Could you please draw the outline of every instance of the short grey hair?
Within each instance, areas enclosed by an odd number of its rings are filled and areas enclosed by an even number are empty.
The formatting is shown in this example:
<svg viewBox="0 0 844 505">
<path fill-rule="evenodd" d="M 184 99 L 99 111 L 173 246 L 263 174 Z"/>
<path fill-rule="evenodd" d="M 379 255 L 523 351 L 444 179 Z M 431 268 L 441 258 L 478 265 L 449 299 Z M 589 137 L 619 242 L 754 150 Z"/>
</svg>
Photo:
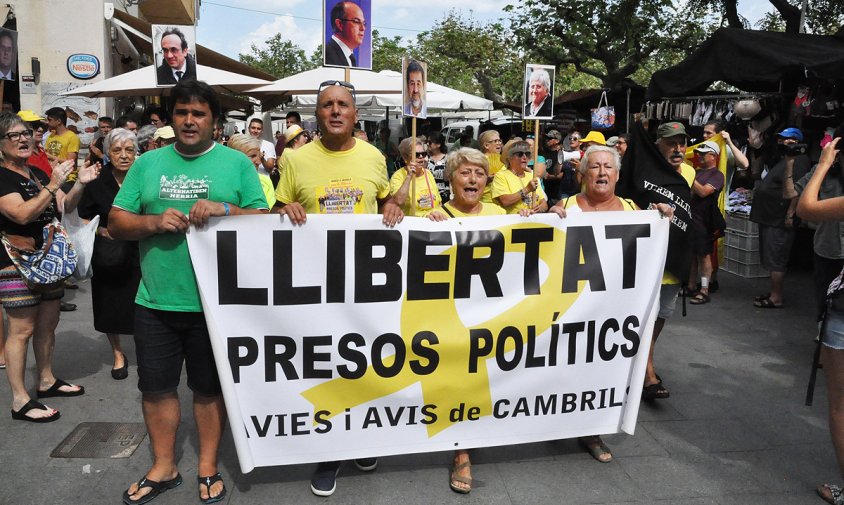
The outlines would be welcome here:
<svg viewBox="0 0 844 505">
<path fill-rule="evenodd" d="M 136 153 L 138 149 L 138 136 L 131 131 L 123 128 L 116 128 L 111 130 L 105 137 L 103 143 L 104 153 L 108 153 L 112 144 L 122 142 L 129 140 L 133 143 Z"/>
<path fill-rule="evenodd" d="M 534 69 L 530 75 L 528 82 L 538 81 L 543 85 L 546 90 L 550 92 L 551 86 L 551 79 L 549 73 L 544 69 L 538 68 L 540 69 Z"/>
<path fill-rule="evenodd" d="M 146 125 L 140 128 L 137 133 L 137 143 L 141 146 L 143 150 L 146 150 L 149 143 L 153 138 L 157 128 L 155 125 L 149 124 L 151 125 Z"/>
<path fill-rule="evenodd" d="M 231 136 L 227 144 L 228 147 L 239 151 L 248 155 L 248 151 L 256 148 L 260 150 L 262 143 L 261 139 L 259 139 L 250 135 L 239 133 Z"/>
<path fill-rule="evenodd" d="M 488 176 L 489 174 L 489 162 L 487 156 L 478 150 L 473 148 L 466 147 L 462 147 L 457 150 L 449 152 L 446 158 L 446 164 L 444 172 L 444 179 L 449 182 L 452 180 L 454 172 L 461 166 L 465 164 L 482 167 Z"/>
<path fill-rule="evenodd" d="M 589 166 L 590 158 L 597 153 L 602 152 L 610 154 L 615 170 L 620 170 L 621 162 L 621 157 L 617 150 L 613 147 L 609 147 L 602 145 L 593 145 L 586 149 L 586 150 L 582 157 L 578 166 L 578 171 L 581 175 L 585 174 Z"/>
<path fill-rule="evenodd" d="M 501 160 L 505 167 L 510 168 L 510 161 L 511 151 L 518 149 L 527 151 L 532 152 L 530 145 L 526 141 L 519 137 L 510 140 L 505 146 L 502 151 Z"/>
</svg>

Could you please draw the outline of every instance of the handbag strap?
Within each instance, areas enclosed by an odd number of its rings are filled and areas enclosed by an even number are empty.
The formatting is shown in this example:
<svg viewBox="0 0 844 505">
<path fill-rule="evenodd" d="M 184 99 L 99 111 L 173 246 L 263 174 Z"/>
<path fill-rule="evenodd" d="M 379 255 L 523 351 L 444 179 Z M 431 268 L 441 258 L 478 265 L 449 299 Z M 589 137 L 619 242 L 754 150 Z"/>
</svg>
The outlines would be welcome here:
<svg viewBox="0 0 844 505">
<path fill-rule="evenodd" d="M 599 100 L 598 108 L 602 107 L 602 105 L 604 106 L 608 106 L 608 101 L 606 91 L 602 91 L 602 94 L 600 99 Z"/>
</svg>

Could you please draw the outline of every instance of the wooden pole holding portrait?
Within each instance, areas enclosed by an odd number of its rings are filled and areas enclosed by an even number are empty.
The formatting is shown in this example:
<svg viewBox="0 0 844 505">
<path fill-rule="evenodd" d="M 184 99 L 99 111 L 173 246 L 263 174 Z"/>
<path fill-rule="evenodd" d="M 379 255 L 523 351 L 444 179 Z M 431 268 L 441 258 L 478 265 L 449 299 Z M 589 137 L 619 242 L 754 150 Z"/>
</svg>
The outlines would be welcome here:
<svg viewBox="0 0 844 505">
<path fill-rule="evenodd" d="M 523 110 L 523 118 L 534 120 L 534 143 L 532 153 L 534 176 L 538 165 L 538 152 L 540 119 L 549 120 L 553 118 L 554 79 L 555 67 L 551 65 L 533 64 L 528 63 L 525 68 L 524 87 L 525 95 Z M 536 201 L 536 187 L 531 193 L 531 202 Z"/>
<path fill-rule="evenodd" d="M 408 165 L 417 163 L 416 150 L 417 126 L 417 118 L 427 119 L 427 102 L 426 98 L 427 80 L 427 63 L 405 56 L 402 59 L 402 116 L 411 118 L 411 158 L 408 162 Z M 411 177 L 410 200 L 410 216 L 416 215 L 416 175 L 408 169 L 408 177 Z M 429 196 L 433 201 L 433 195 Z"/>
</svg>

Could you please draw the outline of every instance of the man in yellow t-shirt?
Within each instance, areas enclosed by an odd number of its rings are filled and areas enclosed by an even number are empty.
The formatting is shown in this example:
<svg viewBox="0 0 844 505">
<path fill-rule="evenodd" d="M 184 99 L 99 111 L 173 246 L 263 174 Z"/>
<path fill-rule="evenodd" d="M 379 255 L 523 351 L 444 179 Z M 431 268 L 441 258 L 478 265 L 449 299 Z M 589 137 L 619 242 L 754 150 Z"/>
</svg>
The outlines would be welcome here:
<svg viewBox="0 0 844 505">
<path fill-rule="evenodd" d="M 381 209 L 384 224 L 391 227 L 401 221 L 403 214 L 400 208 L 390 197 L 384 156 L 374 146 L 353 137 L 357 116 L 353 86 L 339 81 L 327 81 L 321 84 L 317 97 L 316 118 L 321 134 L 320 138 L 288 154 L 276 192 L 277 202 L 275 209 L 289 218 L 293 224 L 301 225 L 306 222 L 307 214 L 376 214 Z M 341 461 L 320 462 L 311 480 L 311 491 L 317 496 L 330 496 L 336 490 L 336 479 Z M 362 458 L 354 461 L 361 471 L 375 470 L 378 458 Z"/>
<path fill-rule="evenodd" d="M 59 107 L 54 107 L 46 111 L 45 115 L 47 120 L 48 127 L 56 132 L 48 137 L 46 144 L 46 151 L 51 163 L 60 162 L 67 160 L 72 160 L 76 162 L 80 146 L 80 141 L 78 136 L 73 132 L 66 128 L 67 116 L 65 110 Z"/>
</svg>

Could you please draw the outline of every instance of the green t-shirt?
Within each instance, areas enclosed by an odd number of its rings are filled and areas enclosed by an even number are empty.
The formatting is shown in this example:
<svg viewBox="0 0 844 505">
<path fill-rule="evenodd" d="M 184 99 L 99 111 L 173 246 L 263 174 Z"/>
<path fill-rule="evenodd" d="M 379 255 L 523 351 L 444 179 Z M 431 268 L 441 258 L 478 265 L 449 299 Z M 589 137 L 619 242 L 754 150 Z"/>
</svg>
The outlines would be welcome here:
<svg viewBox="0 0 844 505">
<path fill-rule="evenodd" d="M 150 151 L 139 157 L 129 171 L 120 190 L 113 203 L 114 207 L 139 215 L 159 215 L 170 207 L 187 214 L 198 199 L 230 203 L 241 208 L 266 209 L 267 205 L 254 165 L 246 156 L 237 151 L 215 144 L 212 149 L 201 156 L 190 158 L 178 154 L 172 146 Z M 181 233 L 163 233 L 149 236 L 139 241 L 142 277 L 135 302 L 151 309 L 181 312 L 202 312 L 202 307 L 185 235 Z"/>
</svg>

